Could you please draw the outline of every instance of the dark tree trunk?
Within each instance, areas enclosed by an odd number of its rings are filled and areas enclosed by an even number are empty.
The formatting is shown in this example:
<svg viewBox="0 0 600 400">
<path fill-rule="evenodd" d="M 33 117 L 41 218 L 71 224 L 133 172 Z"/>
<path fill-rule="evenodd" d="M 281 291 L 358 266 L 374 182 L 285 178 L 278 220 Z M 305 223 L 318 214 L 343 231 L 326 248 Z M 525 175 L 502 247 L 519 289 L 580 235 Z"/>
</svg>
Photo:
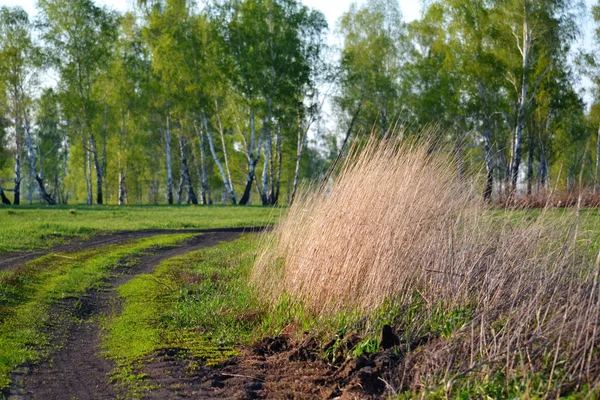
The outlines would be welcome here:
<svg viewBox="0 0 600 400">
<path fill-rule="evenodd" d="M 528 159 L 527 166 L 527 195 L 529 198 L 532 194 L 533 176 L 534 151 L 534 144 L 533 133 L 530 132 L 529 137 Z"/>
<path fill-rule="evenodd" d="M 97 184 L 97 204 L 102 205 L 103 203 L 103 171 L 101 163 L 99 158 L 97 149 L 96 142 L 93 135 L 90 135 L 89 137 L 93 159 L 94 164 L 96 172 Z"/>
<path fill-rule="evenodd" d="M 256 162 L 252 162 L 250 166 L 250 171 L 248 172 L 246 185 L 245 186 L 244 191 L 239 203 L 241 205 L 247 205 L 250 199 L 250 197 L 252 186 L 254 180 L 255 168 L 258 161 L 257 159 Z"/>
<path fill-rule="evenodd" d="M 173 187 L 172 176 L 171 153 L 171 134 L 170 113 L 170 109 L 171 108 L 167 107 L 166 123 L 165 140 L 165 149 L 167 172 L 167 202 L 169 205 L 173 204 Z"/>
<path fill-rule="evenodd" d="M 102 150 L 101 161 L 100 166 L 103 173 L 106 172 L 107 164 L 106 152 L 107 142 L 107 135 L 108 113 L 108 108 L 105 104 L 104 117 L 103 129 L 102 146 Z M 105 199 L 107 204 L 109 200 L 108 183 L 108 179 L 104 179 L 104 183 L 105 185 L 103 194 Z"/>
<path fill-rule="evenodd" d="M 492 195 L 494 178 L 493 174 L 494 170 L 493 165 L 493 160 L 491 146 L 491 127 L 486 128 L 485 141 L 485 147 L 486 169 L 486 183 L 484 191 L 484 200 L 489 201 Z"/>
<path fill-rule="evenodd" d="M 5 196 L 3 188 L 0 187 L 0 198 L 2 203 L 6 205 L 11 205 L 11 203 L 9 199 Z"/>
<path fill-rule="evenodd" d="M 279 200 L 280 192 L 281 181 L 282 165 L 282 143 L 283 137 L 280 125 L 277 138 L 277 150 L 276 148 L 277 155 L 277 177 L 275 183 L 274 194 L 272 204 L 274 205 L 278 204 Z"/>
<path fill-rule="evenodd" d="M 121 173 L 119 175 L 119 187 L 118 204 L 120 205 L 124 205 L 126 201 L 126 195 L 125 178 L 125 174 Z"/>
<path fill-rule="evenodd" d="M 14 190 L 14 194 L 13 201 L 14 205 L 20 205 L 20 188 L 21 184 L 20 165 L 20 155 L 17 155 L 16 160 L 15 169 Z"/>
<path fill-rule="evenodd" d="M 192 183 L 189 172 L 187 161 L 187 142 L 184 137 L 180 135 L 179 140 L 180 147 L 181 159 L 182 178 L 187 187 L 188 194 L 189 200 L 193 204 L 198 204 L 198 201 L 194 191 Z"/>
<path fill-rule="evenodd" d="M 44 185 L 43 179 L 38 175 L 36 175 L 35 179 L 37 182 L 39 187 L 39 191 L 40 195 L 45 202 L 50 205 L 54 205 L 57 203 L 56 202 L 53 197 L 49 194 L 47 192 Z"/>
<path fill-rule="evenodd" d="M 258 145 L 254 148 L 256 134 L 255 129 L 255 123 L 254 114 L 251 109 L 250 123 L 251 127 L 251 141 L 247 156 L 248 162 L 248 171 L 246 179 L 246 183 L 242 197 L 239 203 L 241 205 L 247 205 L 250 200 L 251 190 L 253 182 L 255 178 L 256 167 L 260 159 L 260 150 L 262 146 L 262 142 L 264 135 L 264 130 L 258 138 Z"/>
</svg>

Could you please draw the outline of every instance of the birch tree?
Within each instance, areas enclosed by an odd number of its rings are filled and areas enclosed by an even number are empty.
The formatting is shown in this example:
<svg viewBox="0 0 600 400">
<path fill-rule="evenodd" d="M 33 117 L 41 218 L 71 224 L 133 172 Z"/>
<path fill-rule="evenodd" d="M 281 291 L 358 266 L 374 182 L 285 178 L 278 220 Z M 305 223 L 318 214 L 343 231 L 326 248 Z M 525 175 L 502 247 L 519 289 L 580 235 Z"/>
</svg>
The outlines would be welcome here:
<svg viewBox="0 0 600 400">
<path fill-rule="evenodd" d="M 564 55 L 569 49 L 570 45 L 580 32 L 576 22 L 577 12 L 582 8 L 582 2 L 562 0 L 535 1 L 527 0 L 510 0 L 502 3 L 500 7 L 495 7 L 493 24 L 498 31 L 496 45 L 498 57 L 506 67 L 506 79 L 514 97 L 514 117 L 510 119 L 512 135 L 510 147 L 510 185 L 513 192 L 517 189 L 519 170 L 521 164 L 523 141 L 523 133 L 530 106 L 544 77 L 560 63 L 565 61 Z"/>
<path fill-rule="evenodd" d="M 106 70 L 116 38 L 116 31 L 118 20 L 117 15 L 103 8 L 98 7 L 90 0 L 40 0 L 38 4 L 43 26 L 44 39 L 49 46 L 48 50 L 52 55 L 52 60 L 60 75 L 60 88 L 65 98 L 65 108 L 69 110 L 70 118 L 78 124 L 84 158 L 91 156 L 96 174 L 96 203 L 103 204 L 103 186 L 104 170 L 102 161 L 105 156 L 102 152 L 104 146 L 98 146 L 97 138 L 102 135 L 102 128 L 94 127 L 94 121 L 101 111 L 100 98 L 94 88 L 102 73 Z M 88 204 L 92 203 L 90 185 L 88 185 Z"/>
<path fill-rule="evenodd" d="M 353 3 L 348 11 L 343 14 L 338 23 L 338 34 L 343 40 L 340 65 L 340 91 L 335 102 L 340 111 L 341 119 L 348 128 L 346 132 L 350 133 L 356 126 L 366 132 L 377 126 L 381 134 L 385 135 L 390 128 L 390 122 L 399 117 L 401 108 L 401 79 L 403 62 L 409 49 L 406 25 L 403 21 L 399 5 L 396 0 L 370 0 L 362 6 Z"/>
<path fill-rule="evenodd" d="M 37 155 L 37 145 L 33 130 L 34 106 L 34 92 L 38 84 L 37 78 L 40 66 L 40 58 L 39 49 L 34 45 L 31 35 L 32 27 L 25 11 L 17 7 L 13 8 L 3 7 L 0 10 L 0 34 L 1 38 L 0 47 L 0 77 L 5 83 L 7 106 L 6 114 L 11 116 L 11 125 L 13 130 L 15 145 L 15 158 L 14 201 L 16 205 L 20 204 L 22 174 L 21 169 L 23 151 L 25 149 L 29 166 L 29 180 L 31 185 L 35 181 L 41 198 L 50 205 L 55 205 L 55 200 L 46 190 L 40 169 L 41 165 Z"/>
</svg>

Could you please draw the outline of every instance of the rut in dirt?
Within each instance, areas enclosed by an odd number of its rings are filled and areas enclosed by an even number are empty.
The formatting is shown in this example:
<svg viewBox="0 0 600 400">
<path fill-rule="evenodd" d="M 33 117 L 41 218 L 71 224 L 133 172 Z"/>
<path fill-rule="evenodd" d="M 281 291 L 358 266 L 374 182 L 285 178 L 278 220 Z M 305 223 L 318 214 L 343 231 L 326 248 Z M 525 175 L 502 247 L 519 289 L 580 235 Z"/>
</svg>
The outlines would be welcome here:
<svg viewBox="0 0 600 400">
<path fill-rule="evenodd" d="M 58 324 L 62 324 L 58 330 L 63 333 L 56 339 L 60 344 L 47 360 L 35 366 L 23 366 L 13 377 L 13 385 L 7 394 L 10 399 L 88 399 L 117 398 L 119 394 L 110 380 L 109 375 L 114 366 L 112 362 L 99 356 L 101 339 L 99 318 L 120 312 L 115 290 L 139 274 L 150 273 L 164 260 L 193 251 L 214 246 L 222 242 L 231 241 L 239 237 L 244 230 L 232 229 L 202 234 L 184 242 L 176 247 L 159 249 L 153 254 L 144 255 L 136 259 L 135 266 L 116 270 L 103 286 L 102 290 L 90 291 L 84 298 L 74 302 L 61 304 L 52 312 Z M 80 323 L 73 322 L 73 318 L 64 317 L 66 313 L 81 319 Z"/>
<path fill-rule="evenodd" d="M 38 248 L 21 251 L 13 251 L 0 254 L 0 271 L 15 269 L 19 266 L 27 262 L 51 253 L 58 253 L 71 252 L 94 249 L 105 246 L 124 243 L 124 242 L 166 234 L 207 233 L 246 233 L 263 231 L 269 227 L 241 227 L 239 228 L 190 229 L 152 229 L 132 231 L 123 231 L 102 233 L 83 239 L 76 239 L 63 244 L 59 244 L 46 248 Z"/>
</svg>

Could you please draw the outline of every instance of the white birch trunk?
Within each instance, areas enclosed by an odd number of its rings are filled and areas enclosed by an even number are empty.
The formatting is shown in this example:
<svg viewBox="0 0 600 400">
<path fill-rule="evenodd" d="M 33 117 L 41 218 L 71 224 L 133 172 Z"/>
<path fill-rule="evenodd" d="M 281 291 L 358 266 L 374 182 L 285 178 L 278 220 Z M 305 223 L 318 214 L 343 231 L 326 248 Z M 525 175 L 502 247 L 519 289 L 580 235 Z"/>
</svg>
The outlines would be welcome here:
<svg viewBox="0 0 600 400">
<path fill-rule="evenodd" d="M 167 106 L 166 126 L 165 137 L 166 163 L 167 169 L 167 201 L 169 205 L 173 204 L 173 179 L 172 175 L 171 152 L 171 137 L 170 114 L 170 110 Z"/>
<path fill-rule="evenodd" d="M 232 203 L 234 206 L 237 202 L 234 190 L 229 184 L 225 171 L 221 162 L 215 150 L 212 135 L 209 128 L 208 123 L 207 117 L 203 114 L 203 123 L 209 144 L 209 148 L 213 157 L 213 158 L 219 169 L 225 188 L 228 193 Z"/>
<path fill-rule="evenodd" d="M 511 191 L 516 194 L 518 175 L 521 159 L 522 136 L 525 122 L 528 97 L 528 78 L 527 73 L 529 66 L 532 41 L 531 33 L 528 21 L 527 9 L 525 12 L 523 26 L 523 36 L 521 49 L 522 59 L 522 64 L 521 91 L 519 95 L 517 110 L 517 119 L 513 135 L 513 139 L 511 145 L 511 152 L 510 175 Z"/>
</svg>

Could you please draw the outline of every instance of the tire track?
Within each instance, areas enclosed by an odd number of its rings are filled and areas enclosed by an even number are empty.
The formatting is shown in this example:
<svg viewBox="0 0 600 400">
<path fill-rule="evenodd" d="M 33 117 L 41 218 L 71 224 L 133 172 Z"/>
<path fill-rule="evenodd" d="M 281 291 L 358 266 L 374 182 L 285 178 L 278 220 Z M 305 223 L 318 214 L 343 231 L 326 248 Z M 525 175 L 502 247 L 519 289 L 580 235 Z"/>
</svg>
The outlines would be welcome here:
<svg viewBox="0 0 600 400">
<path fill-rule="evenodd" d="M 148 254 L 141 256 L 133 267 L 119 270 L 108 279 L 101 290 L 90 291 L 84 298 L 79 300 L 77 304 L 59 304 L 52 314 L 65 316 L 65 311 L 81 319 L 81 323 L 73 322 L 73 318 L 56 318 L 60 325 L 57 330 L 63 332 L 62 342 L 56 351 L 46 360 L 36 366 L 25 366 L 18 372 L 13 375 L 13 384 L 8 393 L 3 394 L 10 399 L 110 399 L 118 397 L 118 391 L 109 380 L 109 375 L 114 366 L 112 362 L 100 357 L 101 331 L 99 321 L 101 317 L 119 312 L 116 289 L 139 274 L 150 273 L 164 260 L 193 251 L 214 246 L 222 242 L 234 240 L 249 229 L 236 229 L 211 231 L 188 240 L 177 247 L 160 249 L 154 254 Z"/>
<path fill-rule="evenodd" d="M 165 234 L 206 233 L 230 232 L 239 233 L 259 232 L 270 228 L 266 227 L 242 227 L 238 228 L 193 229 L 152 229 L 132 231 L 121 231 L 98 234 L 85 239 L 76 239 L 67 243 L 55 245 L 48 248 L 39 248 L 23 251 L 13 251 L 0 254 L 0 271 L 4 271 L 14 269 L 30 261 L 51 253 L 57 253 L 72 252 L 93 249 L 105 246 L 122 243 L 127 241 L 140 239 Z"/>
</svg>

